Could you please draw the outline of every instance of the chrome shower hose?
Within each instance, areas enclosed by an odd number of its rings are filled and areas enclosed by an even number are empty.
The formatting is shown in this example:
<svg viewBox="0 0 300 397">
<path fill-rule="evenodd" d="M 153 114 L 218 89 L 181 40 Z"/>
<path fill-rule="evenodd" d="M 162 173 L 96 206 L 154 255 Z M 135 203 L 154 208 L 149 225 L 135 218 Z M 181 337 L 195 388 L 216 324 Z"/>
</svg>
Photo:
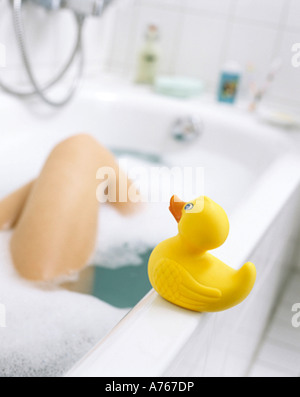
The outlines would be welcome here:
<svg viewBox="0 0 300 397">
<path fill-rule="evenodd" d="M 30 97 L 36 95 L 38 96 L 47 104 L 54 107 L 61 107 L 67 104 L 72 98 L 78 86 L 83 70 L 84 60 L 82 46 L 82 35 L 85 18 L 82 16 L 74 14 L 77 27 L 77 36 L 75 46 L 67 63 L 55 77 L 42 86 L 37 82 L 28 54 L 25 41 L 25 37 L 22 13 L 22 0 L 13 0 L 13 8 L 14 26 L 18 44 L 24 66 L 33 89 L 26 91 L 20 91 L 9 86 L 0 79 L 0 86 L 6 93 L 23 98 Z M 61 81 L 78 57 L 78 70 L 70 88 L 64 98 L 57 101 L 50 99 L 47 93 L 47 91 Z"/>
</svg>

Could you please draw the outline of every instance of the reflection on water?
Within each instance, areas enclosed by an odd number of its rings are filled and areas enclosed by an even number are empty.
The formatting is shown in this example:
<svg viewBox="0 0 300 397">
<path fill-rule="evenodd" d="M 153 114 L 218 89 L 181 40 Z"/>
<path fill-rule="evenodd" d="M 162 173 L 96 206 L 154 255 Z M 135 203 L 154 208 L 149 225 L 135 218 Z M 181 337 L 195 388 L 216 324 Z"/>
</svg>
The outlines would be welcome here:
<svg viewBox="0 0 300 397">
<path fill-rule="evenodd" d="M 94 267 L 94 279 L 92 291 L 92 295 L 118 308 L 126 308 L 135 306 L 150 290 L 152 288 L 148 279 L 147 267 L 149 258 L 152 251 L 150 250 L 140 255 L 142 264 L 138 266 L 131 266 L 129 263 L 128 266 L 115 269 L 110 269 L 103 267 Z"/>
<path fill-rule="evenodd" d="M 163 164 L 163 160 L 162 157 L 156 154 L 148 153 L 133 151 L 118 149 L 111 149 L 112 153 L 117 157 L 121 157 L 125 156 L 131 158 L 148 162 L 148 163 L 159 164 Z"/>
<path fill-rule="evenodd" d="M 141 264 L 132 266 L 131 264 L 119 268 L 111 269 L 106 267 L 96 266 L 90 266 L 88 267 L 80 273 L 78 281 L 71 283 L 66 283 L 63 287 L 71 291 L 91 295 L 118 308 L 133 308 L 152 288 L 148 279 L 147 266 L 152 250 L 148 250 L 139 256 L 141 260 Z"/>
</svg>

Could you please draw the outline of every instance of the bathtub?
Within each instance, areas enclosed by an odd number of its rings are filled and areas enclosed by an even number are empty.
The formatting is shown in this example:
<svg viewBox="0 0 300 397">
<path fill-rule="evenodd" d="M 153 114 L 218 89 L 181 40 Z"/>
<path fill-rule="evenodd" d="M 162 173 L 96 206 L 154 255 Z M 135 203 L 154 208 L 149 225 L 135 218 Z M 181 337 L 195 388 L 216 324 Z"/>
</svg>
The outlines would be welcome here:
<svg viewBox="0 0 300 397">
<path fill-rule="evenodd" d="M 52 111 L 37 104 L 19 102 L 12 98 L 0 97 L 1 108 L 0 191 L 2 196 L 34 177 L 52 147 L 62 139 L 77 132 L 88 132 L 110 148 L 138 153 L 146 153 L 167 159 L 174 165 L 185 166 L 186 158 L 191 166 L 203 165 L 208 180 L 207 195 L 212 195 L 229 213 L 231 228 L 230 236 L 225 245 L 213 253 L 231 267 L 238 269 L 250 259 L 256 264 L 258 272 L 257 283 L 251 296 L 241 305 L 227 312 L 215 314 L 203 314 L 186 311 L 163 300 L 152 290 L 134 307 L 88 355 L 82 358 L 66 376 L 70 377 L 107 376 L 246 376 L 281 289 L 293 264 L 293 253 L 298 244 L 297 216 L 299 208 L 300 160 L 292 141 L 286 133 L 261 124 L 252 117 L 242 111 L 203 100 L 181 102 L 156 96 L 147 90 L 108 82 L 99 86 L 86 83 L 72 103 L 64 109 Z M 203 122 L 203 135 L 193 143 L 175 142 L 171 134 L 171 128 L 179 117 L 196 116 Z"/>
</svg>

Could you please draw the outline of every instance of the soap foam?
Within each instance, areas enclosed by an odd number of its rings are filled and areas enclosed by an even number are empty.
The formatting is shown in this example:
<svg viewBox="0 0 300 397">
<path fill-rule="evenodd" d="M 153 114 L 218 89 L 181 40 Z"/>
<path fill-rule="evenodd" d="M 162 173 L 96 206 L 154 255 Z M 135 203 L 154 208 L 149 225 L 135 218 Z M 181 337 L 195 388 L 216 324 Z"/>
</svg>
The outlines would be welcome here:
<svg viewBox="0 0 300 397">
<path fill-rule="evenodd" d="M 14 270 L 9 251 L 9 243 L 11 236 L 11 232 L 0 232 L 0 302 L 6 306 L 6 328 L 0 328 L 0 377 L 52 377 L 61 376 L 65 373 L 97 343 L 128 311 L 117 309 L 95 298 L 63 290 L 55 286 L 44 288 L 21 279 Z"/>
<path fill-rule="evenodd" d="M 0 303 L 5 305 L 7 316 L 6 320 L 7 328 L 0 328 L 0 376 L 42 377 L 61 376 L 82 358 L 128 311 L 117 309 L 95 298 L 71 292 L 61 289 L 56 285 L 28 282 L 20 278 L 14 269 L 10 254 L 9 243 L 12 231 L 1 231 L 0 236 Z M 176 223 L 169 214 L 168 202 L 145 205 L 141 212 L 133 216 L 121 216 L 109 205 L 103 206 L 99 212 L 100 231 L 98 236 L 96 252 L 91 263 L 98 263 L 112 268 L 130 264 L 135 265 L 140 264 L 140 254 L 164 239 L 176 234 L 177 228 Z M 129 160 L 130 168 L 143 166 L 148 169 L 152 163 L 135 160 Z M 158 181 L 152 181 L 160 189 Z"/>
<path fill-rule="evenodd" d="M 63 290 L 56 286 L 43 286 L 24 281 L 15 272 L 9 252 L 10 231 L 2 231 L 0 235 L 0 303 L 5 305 L 7 316 L 7 328 L 0 328 L 0 376 L 18 376 L 25 377 L 38 376 L 45 377 L 62 375 L 68 370 L 104 336 L 128 311 L 117 309 L 95 298 Z M 131 217 L 121 215 L 110 205 L 102 206 L 99 212 L 99 231 L 95 253 L 90 264 L 114 268 L 127 265 L 140 265 L 140 254 L 146 251 L 165 239 L 177 234 L 177 224 L 168 211 L 168 202 L 147 203 L 142 211 Z M 201 153 L 201 164 L 207 167 L 205 193 L 217 201 L 230 211 L 249 185 L 252 178 L 241 166 L 237 167 L 235 163 L 216 156 L 212 161 L 210 154 Z M 143 165 L 146 169 L 155 164 L 149 162 L 130 159 L 130 167 Z M 179 185 L 170 189 L 170 197 L 175 193 L 179 196 L 184 193 Z M 230 189 L 226 188 L 231 179 L 240 181 L 237 191 L 232 191 L 232 186 L 236 186 L 236 183 L 231 184 Z M 157 189 L 161 189 L 160 180 L 153 180 L 152 184 Z M 187 164 L 191 159 L 181 157 L 181 164 Z M 227 175 L 221 175 L 220 170 L 224 170 Z M 190 200 L 196 198 L 191 192 Z"/>
</svg>

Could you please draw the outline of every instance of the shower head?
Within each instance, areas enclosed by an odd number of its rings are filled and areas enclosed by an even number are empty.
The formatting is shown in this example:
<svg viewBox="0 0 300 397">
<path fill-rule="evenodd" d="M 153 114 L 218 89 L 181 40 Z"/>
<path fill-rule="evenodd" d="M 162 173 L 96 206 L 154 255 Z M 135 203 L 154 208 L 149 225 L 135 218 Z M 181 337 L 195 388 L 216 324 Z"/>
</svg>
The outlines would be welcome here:
<svg viewBox="0 0 300 397">
<path fill-rule="evenodd" d="M 112 2 L 112 0 L 30 0 L 33 2 L 49 10 L 57 10 L 60 8 L 64 8 L 72 10 L 77 14 L 81 16 L 101 16 L 105 9 L 108 4 Z"/>
</svg>

